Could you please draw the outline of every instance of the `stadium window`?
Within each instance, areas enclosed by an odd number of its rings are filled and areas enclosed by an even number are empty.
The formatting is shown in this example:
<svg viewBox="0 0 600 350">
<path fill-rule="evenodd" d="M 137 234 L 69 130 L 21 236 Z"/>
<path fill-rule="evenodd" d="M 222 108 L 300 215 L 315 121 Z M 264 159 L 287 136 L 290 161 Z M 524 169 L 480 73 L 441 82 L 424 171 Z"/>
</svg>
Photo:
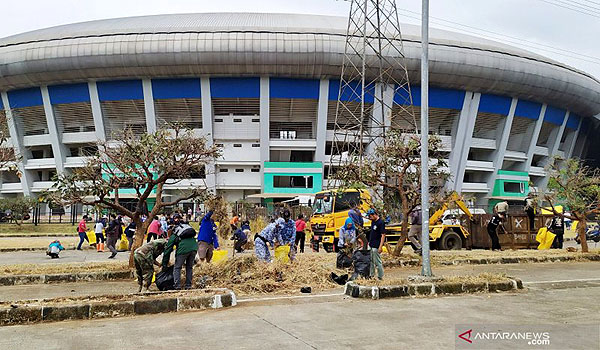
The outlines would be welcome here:
<svg viewBox="0 0 600 350">
<path fill-rule="evenodd" d="M 234 144 L 233 147 L 240 148 L 242 147 L 242 144 Z"/>
<path fill-rule="evenodd" d="M 217 122 L 223 122 L 223 119 L 222 118 L 218 118 L 213 121 Z"/>
<path fill-rule="evenodd" d="M 237 123 L 241 123 L 242 121 L 242 119 L 236 118 L 235 119 L 234 117 L 233 122 Z"/>
<path fill-rule="evenodd" d="M 256 123 L 260 122 L 260 119 L 258 118 L 254 118 L 253 117 L 252 122 L 256 122 Z"/>
<path fill-rule="evenodd" d="M 228 172 L 228 169 L 226 168 L 221 168 L 220 167 L 219 172 L 224 173 Z"/>
<path fill-rule="evenodd" d="M 251 147 L 255 148 L 259 148 L 260 146 L 260 144 L 255 144 L 257 143 L 251 145 L 253 146 Z"/>
<path fill-rule="evenodd" d="M 238 173 L 243 173 L 244 171 L 244 169 L 235 169 L 235 172 Z"/>
<path fill-rule="evenodd" d="M 504 192 L 509 193 L 524 193 L 524 184 L 520 182 L 505 182 L 504 185 Z"/>
<path fill-rule="evenodd" d="M 252 167 L 251 172 L 257 173 L 255 172 L 260 172 L 260 169 L 258 168 L 253 168 Z"/>
<path fill-rule="evenodd" d="M 224 148 L 224 144 L 218 143 L 220 144 L 215 144 L 216 147 L 220 148 Z"/>
</svg>

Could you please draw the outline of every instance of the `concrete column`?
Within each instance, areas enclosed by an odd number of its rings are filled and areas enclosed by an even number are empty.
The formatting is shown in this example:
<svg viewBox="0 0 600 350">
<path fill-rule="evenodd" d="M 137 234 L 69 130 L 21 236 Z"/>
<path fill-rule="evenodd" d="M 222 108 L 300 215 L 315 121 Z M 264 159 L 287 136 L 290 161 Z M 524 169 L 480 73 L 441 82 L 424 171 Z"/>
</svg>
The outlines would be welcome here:
<svg viewBox="0 0 600 350">
<path fill-rule="evenodd" d="M 509 112 L 505 120 L 504 125 L 500 124 L 498 130 L 501 136 L 499 140 L 497 138 L 497 146 L 496 150 L 492 153 L 493 165 L 494 169 L 493 173 L 488 176 L 487 185 L 491 192 L 493 191 L 494 185 L 498 175 L 498 172 L 502 167 L 507 146 L 513 121 L 517 105 L 518 99 L 513 98 Z"/>
<path fill-rule="evenodd" d="M 98 140 L 102 142 L 106 141 L 106 135 L 104 125 L 102 112 L 98 94 L 97 85 L 95 81 L 91 81 L 88 83 L 88 87 L 90 95 L 90 101 L 94 123 L 96 136 Z"/>
<path fill-rule="evenodd" d="M 565 153 L 565 156 L 567 159 L 572 157 L 575 147 L 579 134 L 580 131 L 582 126 L 583 118 L 580 118 L 580 123 L 579 121 L 578 127 L 573 136 L 568 148 Z"/>
<path fill-rule="evenodd" d="M 550 136 L 549 141 L 548 149 L 550 158 L 557 154 L 560 144 L 563 135 L 570 115 L 570 111 L 567 111 L 562 124 L 558 130 L 555 128 Z"/>
<path fill-rule="evenodd" d="M 454 190 L 458 192 L 462 191 L 463 178 L 465 174 L 465 170 L 469 156 L 469 152 L 473 138 L 473 131 L 475 128 L 475 123 L 479 109 L 479 102 L 481 99 L 481 94 L 477 92 L 478 93 L 467 92 L 461 113 L 459 117 L 464 124 L 459 126 L 460 133 L 457 130 L 455 146 L 450 157 L 450 168 L 454 177 Z M 452 167 L 455 167 L 456 171 L 455 173 Z"/>
<path fill-rule="evenodd" d="M 17 159 L 17 164 L 18 170 L 21 175 L 20 178 L 24 196 L 30 196 L 31 194 L 32 180 L 30 175 L 26 171 L 24 166 L 27 161 L 27 153 L 22 143 L 23 138 L 14 115 L 13 115 L 8 96 L 6 92 L 2 92 L 1 96 L 5 110 L 6 117 L 10 136 L 14 148 L 14 152 Z"/>
<path fill-rule="evenodd" d="M 42 86 L 41 91 L 44 107 L 51 143 L 53 153 L 56 166 L 57 173 L 62 174 L 65 169 L 64 165 L 68 151 L 61 141 L 60 133 L 54 114 L 50 99 L 49 92 L 47 86 Z"/>
<path fill-rule="evenodd" d="M 152 83 L 150 79 L 143 79 L 142 82 L 144 101 L 146 122 L 147 124 L 147 133 L 155 133 L 157 130 L 157 125 L 155 113 L 153 94 L 152 87 Z"/>
<path fill-rule="evenodd" d="M 260 143 L 261 165 L 261 189 L 264 193 L 264 162 L 268 162 L 270 159 L 270 145 L 269 126 L 270 100 L 269 81 L 269 77 L 261 77 L 260 80 Z"/>
<path fill-rule="evenodd" d="M 559 128 L 555 128 L 552 132 L 549 137 L 548 151 L 549 155 L 548 160 L 545 164 L 549 164 L 552 160 L 552 159 L 556 154 L 558 150 L 562 136 L 564 132 L 570 113 L 571 112 L 567 111 L 562 124 Z M 545 190 L 549 180 L 548 176 L 545 176 L 540 182 L 538 187 L 538 191 L 543 191 Z"/>
<path fill-rule="evenodd" d="M 213 117 L 211 97 L 210 86 L 210 80 L 207 76 L 200 79 L 201 89 L 202 115 L 202 125 L 205 136 L 210 144 L 214 144 L 213 123 Z M 214 163 L 211 163 L 206 165 L 206 177 L 205 182 L 208 189 L 216 192 L 216 167 Z"/>
<path fill-rule="evenodd" d="M 451 177 L 447 184 L 447 188 L 459 192 L 461 191 L 463 177 L 471 141 L 479 102 L 480 93 L 475 100 L 475 93 L 466 91 L 461 112 L 453 127 L 453 131 L 452 148 L 449 158 L 449 165 Z M 471 105 L 476 104 L 475 110 L 472 110 Z"/>
<path fill-rule="evenodd" d="M 320 82 L 319 96 L 317 117 L 316 148 L 315 157 L 315 161 L 321 161 L 325 166 L 326 160 L 325 150 L 326 146 L 327 121 L 329 86 L 329 79 L 322 79 Z"/>
<path fill-rule="evenodd" d="M 538 119 L 534 125 L 534 129 L 532 135 L 529 145 L 527 149 L 527 160 L 520 165 L 520 170 L 529 173 L 532 163 L 539 136 L 543 123 L 545 115 L 547 108 L 547 104 L 543 104 Z"/>
</svg>

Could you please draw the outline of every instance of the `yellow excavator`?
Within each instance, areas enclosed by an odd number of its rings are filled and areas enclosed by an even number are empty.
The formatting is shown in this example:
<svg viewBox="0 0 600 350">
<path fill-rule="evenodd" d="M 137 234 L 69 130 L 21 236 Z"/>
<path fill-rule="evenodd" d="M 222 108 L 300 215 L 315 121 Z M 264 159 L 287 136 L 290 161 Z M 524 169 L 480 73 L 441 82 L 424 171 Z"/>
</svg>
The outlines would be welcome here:
<svg viewBox="0 0 600 350">
<path fill-rule="evenodd" d="M 444 203 L 441 207 L 430 216 L 429 225 L 431 247 L 435 249 L 444 250 L 458 250 L 466 246 L 466 240 L 469 233 L 460 223 L 448 224 L 442 221 L 444 214 L 448 209 L 449 203 L 453 203 L 472 221 L 474 216 L 456 192 L 449 196 L 448 202 Z M 388 230 L 387 241 L 393 244 L 397 243 L 400 237 L 401 224 L 396 225 L 389 225 Z M 405 244 L 410 244 L 408 239 Z"/>
<path fill-rule="evenodd" d="M 320 191 L 316 194 L 313 206 L 314 213 L 310 220 L 310 226 L 315 244 L 321 243 L 326 251 L 331 252 L 335 250 L 339 234 L 339 230 L 343 225 L 348 215 L 349 210 L 357 206 L 363 214 L 371 207 L 372 201 L 368 191 L 361 189 L 345 189 L 339 190 Z M 457 193 L 452 193 L 448 202 L 431 215 L 429 222 L 431 247 L 446 250 L 457 250 L 465 246 L 469 233 L 461 224 L 444 224 L 441 220 L 448 209 L 448 204 L 453 203 L 473 221 L 473 215 Z M 400 238 L 401 224 L 390 224 L 386 226 L 388 244 L 396 244 Z M 369 219 L 364 219 L 364 226 L 369 227 L 370 223 Z"/>
</svg>

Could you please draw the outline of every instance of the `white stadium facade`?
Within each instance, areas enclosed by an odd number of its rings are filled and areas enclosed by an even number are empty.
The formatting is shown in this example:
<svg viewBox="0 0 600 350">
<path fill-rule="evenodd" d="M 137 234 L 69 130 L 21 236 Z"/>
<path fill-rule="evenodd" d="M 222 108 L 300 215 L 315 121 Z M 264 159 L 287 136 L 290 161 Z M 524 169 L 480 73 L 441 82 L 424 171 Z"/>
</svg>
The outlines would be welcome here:
<svg viewBox="0 0 600 350">
<path fill-rule="evenodd" d="M 347 24 L 347 18 L 293 14 L 212 13 L 150 16 L 102 20 L 47 28 L 0 39 L 0 118 L 10 131 L 10 140 L 2 147 L 13 147 L 21 157 L 18 165 L 21 175 L 3 168 L 0 174 L 0 196 L 34 195 L 50 187 L 53 175 L 84 165 L 86 152 L 92 151 L 97 140 L 110 140 L 116 132 L 128 126 L 139 132 L 152 132 L 171 121 L 181 121 L 223 148 L 223 157 L 206 173 L 168 186 L 171 191 L 206 183 L 230 200 L 264 201 L 318 192 L 326 185 Z M 531 52 L 484 39 L 446 31 L 432 30 L 430 41 L 430 131 L 442 137 L 453 178 L 448 186 L 487 205 L 504 198 L 523 198 L 532 186 L 542 190 L 547 182 L 544 166 L 552 156 L 594 158 L 598 119 L 600 115 L 600 81 L 589 74 Z M 415 107 L 420 105 L 420 29 L 403 24 L 404 47 Z"/>
</svg>

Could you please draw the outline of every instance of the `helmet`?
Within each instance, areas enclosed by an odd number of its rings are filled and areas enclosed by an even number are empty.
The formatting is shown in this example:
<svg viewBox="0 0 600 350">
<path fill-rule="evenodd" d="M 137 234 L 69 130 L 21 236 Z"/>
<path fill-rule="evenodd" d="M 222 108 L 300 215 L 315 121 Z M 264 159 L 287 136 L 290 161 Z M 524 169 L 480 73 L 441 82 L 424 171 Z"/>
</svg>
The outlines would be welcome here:
<svg viewBox="0 0 600 350">
<path fill-rule="evenodd" d="M 375 215 L 376 213 L 376 211 L 372 208 L 368 210 L 366 214 L 369 216 L 371 215 Z"/>
</svg>

